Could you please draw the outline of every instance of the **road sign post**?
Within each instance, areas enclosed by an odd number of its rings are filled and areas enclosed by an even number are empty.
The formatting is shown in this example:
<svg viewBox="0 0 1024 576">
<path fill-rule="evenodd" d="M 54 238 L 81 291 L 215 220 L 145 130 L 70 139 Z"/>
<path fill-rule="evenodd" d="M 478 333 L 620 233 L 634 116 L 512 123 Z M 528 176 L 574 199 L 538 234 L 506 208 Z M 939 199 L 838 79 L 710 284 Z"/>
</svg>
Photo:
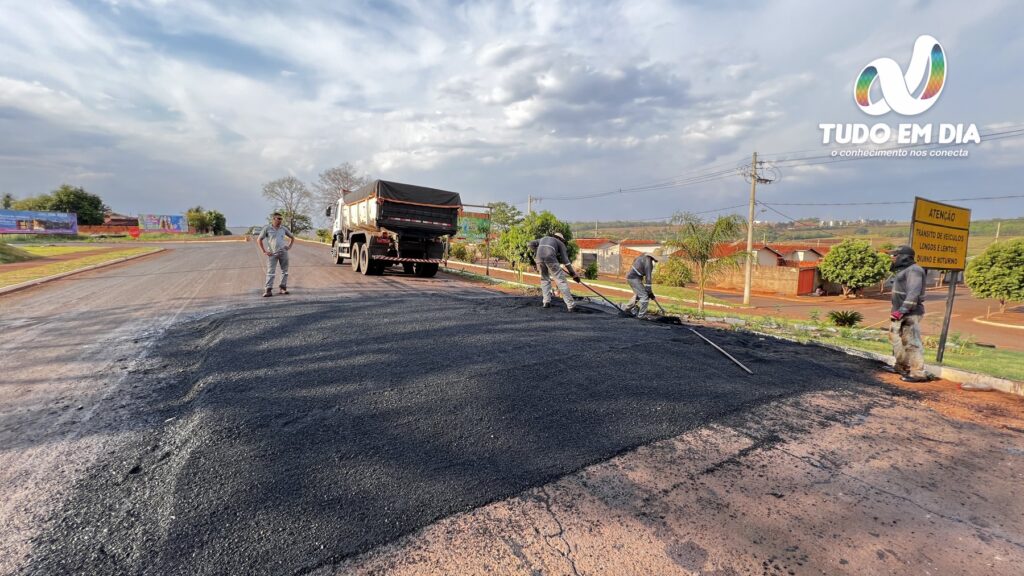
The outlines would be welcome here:
<svg viewBox="0 0 1024 576">
<path fill-rule="evenodd" d="M 911 229 L 911 245 L 915 251 L 917 263 L 925 268 L 946 270 L 949 287 L 946 304 L 946 308 L 935 361 L 942 364 L 955 295 L 958 272 L 965 270 L 971 211 L 965 208 L 953 206 L 917 197 L 915 201 Z"/>
</svg>

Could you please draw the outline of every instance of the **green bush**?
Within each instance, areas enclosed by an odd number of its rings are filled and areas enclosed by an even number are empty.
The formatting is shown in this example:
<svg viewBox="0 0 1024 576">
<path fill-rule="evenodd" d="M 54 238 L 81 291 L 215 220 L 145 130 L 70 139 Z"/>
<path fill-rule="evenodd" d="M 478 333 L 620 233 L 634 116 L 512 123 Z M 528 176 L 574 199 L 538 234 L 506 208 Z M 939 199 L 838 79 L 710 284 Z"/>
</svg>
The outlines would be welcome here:
<svg viewBox="0 0 1024 576">
<path fill-rule="evenodd" d="M 587 279 L 593 280 L 598 278 L 599 270 L 597 262 L 592 262 L 586 266 L 583 272 L 583 276 Z"/>
<path fill-rule="evenodd" d="M 328 243 L 330 241 L 331 231 L 325 228 L 317 228 L 316 231 L 316 235 L 319 240 L 324 243 Z"/>
<path fill-rule="evenodd" d="M 888 275 L 890 259 L 872 248 L 869 242 L 847 239 L 833 247 L 819 264 L 819 270 L 826 281 L 835 282 L 842 285 L 843 295 L 847 296 L 858 289 L 877 283 Z"/>
<path fill-rule="evenodd" d="M 452 259 L 465 262 L 469 260 L 469 250 L 465 244 L 453 243 L 450 248 L 449 257 Z"/>
<path fill-rule="evenodd" d="M 843 327 L 853 327 L 860 323 L 863 319 L 863 315 L 859 312 L 854 310 L 834 310 L 829 312 L 828 317 L 836 326 Z"/>
<path fill-rule="evenodd" d="M 966 269 L 965 280 L 975 297 L 996 299 L 999 303 L 1001 313 L 1005 311 L 1008 302 L 1024 301 L 1024 239 L 1017 239 L 1006 242 L 1001 242 L 990 245 L 982 254 L 971 260 Z"/>
<path fill-rule="evenodd" d="M 681 287 L 692 281 L 692 272 L 690 267 L 683 258 L 674 257 L 670 257 L 666 260 L 661 262 L 656 265 L 653 279 L 654 283 L 659 285 Z"/>
</svg>

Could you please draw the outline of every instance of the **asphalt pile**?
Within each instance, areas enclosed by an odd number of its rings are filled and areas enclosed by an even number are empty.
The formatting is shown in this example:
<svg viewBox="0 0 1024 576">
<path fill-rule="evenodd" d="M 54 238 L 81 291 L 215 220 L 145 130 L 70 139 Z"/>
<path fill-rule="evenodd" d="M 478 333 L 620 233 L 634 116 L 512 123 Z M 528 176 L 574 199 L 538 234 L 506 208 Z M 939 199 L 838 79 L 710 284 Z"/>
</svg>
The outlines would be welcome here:
<svg viewBox="0 0 1024 576">
<path fill-rule="evenodd" d="M 857 389 L 874 383 L 869 362 L 817 348 L 744 334 L 701 329 L 756 373 L 749 376 L 684 327 L 657 325 L 604 313 L 567 314 L 562 308 L 541 309 L 536 299 L 506 298 L 475 300 L 426 294 L 312 303 L 286 303 L 231 312 L 178 327 L 159 342 L 159 354 L 139 376 L 147 383 L 148 406 L 137 415 L 140 430 L 127 446 L 93 468 L 37 541 L 27 573 L 156 574 L 291 574 L 309 571 L 400 537 L 445 516 L 508 497 L 652 441 L 670 437 L 776 399 L 823 389 Z"/>
</svg>

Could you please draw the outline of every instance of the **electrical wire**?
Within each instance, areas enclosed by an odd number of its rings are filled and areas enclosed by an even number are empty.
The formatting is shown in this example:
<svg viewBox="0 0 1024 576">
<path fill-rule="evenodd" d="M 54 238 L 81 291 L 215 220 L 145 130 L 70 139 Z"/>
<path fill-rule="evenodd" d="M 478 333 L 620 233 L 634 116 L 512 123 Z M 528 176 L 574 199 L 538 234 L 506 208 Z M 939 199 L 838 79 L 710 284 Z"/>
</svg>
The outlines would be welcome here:
<svg viewBox="0 0 1024 576">
<path fill-rule="evenodd" d="M 907 201 L 897 201 L 863 202 L 811 203 L 799 203 L 771 202 L 776 206 L 858 206 L 881 205 L 899 205 L 914 204 L 913 200 Z M 1024 198 L 1024 194 L 1017 194 L 1013 195 L 993 196 L 978 197 L 958 198 L 937 199 L 934 201 L 943 202 L 959 202 L 982 201 L 1007 199 Z"/>
</svg>

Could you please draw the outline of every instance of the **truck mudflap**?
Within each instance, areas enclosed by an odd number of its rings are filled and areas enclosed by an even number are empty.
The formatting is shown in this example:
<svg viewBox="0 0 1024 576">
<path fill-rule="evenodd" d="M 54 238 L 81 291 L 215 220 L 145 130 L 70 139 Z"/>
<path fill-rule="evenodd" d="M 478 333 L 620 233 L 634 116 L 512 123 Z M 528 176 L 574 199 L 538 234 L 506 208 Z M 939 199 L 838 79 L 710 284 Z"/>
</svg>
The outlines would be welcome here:
<svg viewBox="0 0 1024 576">
<path fill-rule="evenodd" d="M 372 260 L 386 261 L 390 262 L 407 263 L 435 263 L 440 264 L 444 261 L 442 259 L 424 258 L 413 258 L 389 256 L 371 256 Z"/>
</svg>

